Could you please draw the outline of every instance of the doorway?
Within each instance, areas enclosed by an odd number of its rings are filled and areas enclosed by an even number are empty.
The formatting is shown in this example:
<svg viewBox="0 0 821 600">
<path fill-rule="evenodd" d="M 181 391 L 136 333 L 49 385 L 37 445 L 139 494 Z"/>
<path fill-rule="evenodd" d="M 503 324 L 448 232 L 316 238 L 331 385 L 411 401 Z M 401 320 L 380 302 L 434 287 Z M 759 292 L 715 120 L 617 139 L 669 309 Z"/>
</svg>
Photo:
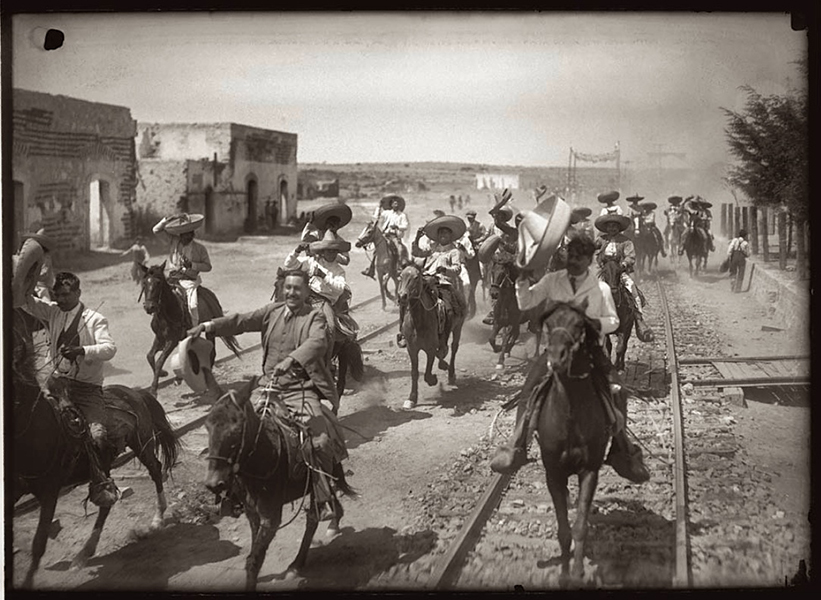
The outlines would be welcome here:
<svg viewBox="0 0 821 600">
<path fill-rule="evenodd" d="M 256 231 L 257 219 L 257 207 L 258 185 L 256 179 L 250 179 L 247 183 L 247 214 L 245 224 L 245 231 L 249 233 Z"/>
<path fill-rule="evenodd" d="M 110 187 L 108 182 L 103 180 L 95 180 L 90 183 L 89 206 L 89 229 L 90 245 L 91 249 L 106 248 L 110 247 L 111 227 L 110 202 Z"/>
<path fill-rule="evenodd" d="M 279 187 L 279 214 L 281 222 L 287 222 L 288 190 L 288 183 L 286 179 L 281 179 Z"/>
</svg>

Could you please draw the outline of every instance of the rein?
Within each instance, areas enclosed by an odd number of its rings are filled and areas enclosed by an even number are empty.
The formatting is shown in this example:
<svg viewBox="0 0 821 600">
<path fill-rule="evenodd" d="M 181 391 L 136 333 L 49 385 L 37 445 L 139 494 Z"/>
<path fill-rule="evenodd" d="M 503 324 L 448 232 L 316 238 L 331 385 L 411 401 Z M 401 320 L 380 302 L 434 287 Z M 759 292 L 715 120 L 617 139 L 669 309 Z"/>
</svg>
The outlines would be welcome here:
<svg viewBox="0 0 821 600">
<path fill-rule="evenodd" d="M 583 331 L 579 339 L 575 339 L 565 327 L 555 327 L 548 332 L 552 336 L 554 332 L 560 332 L 571 341 L 571 343 L 568 360 L 571 367 L 574 364 L 577 353 L 586 339 L 586 332 Z M 573 375 L 568 367 L 566 376 L 571 379 L 582 379 L 589 376 L 589 371 L 579 375 Z M 550 361 L 548 364 L 551 365 Z"/>
<path fill-rule="evenodd" d="M 417 267 L 417 277 L 422 281 L 415 287 L 418 289 L 418 293 L 416 296 L 412 296 L 409 292 L 407 295 L 409 304 L 415 301 L 419 305 L 426 311 L 428 312 L 432 311 L 436 309 L 436 301 L 429 307 L 425 306 L 423 295 L 423 290 L 425 286 L 423 282 L 423 276 L 420 270 Z"/>
</svg>

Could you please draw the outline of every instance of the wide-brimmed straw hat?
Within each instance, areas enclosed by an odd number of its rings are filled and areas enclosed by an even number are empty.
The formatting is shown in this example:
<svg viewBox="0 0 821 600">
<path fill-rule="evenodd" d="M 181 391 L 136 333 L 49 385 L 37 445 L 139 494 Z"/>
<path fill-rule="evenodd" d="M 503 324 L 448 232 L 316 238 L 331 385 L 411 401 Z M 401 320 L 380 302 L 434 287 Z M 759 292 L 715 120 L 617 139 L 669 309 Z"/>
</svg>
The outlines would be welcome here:
<svg viewBox="0 0 821 600">
<path fill-rule="evenodd" d="M 597 200 L 601 203 L 607 204 L 615 202 L 619 197 L 619 191 L 610 191 L 612 192 L 602 193 L 597 196 Z"/>
<path fill-rule="evenodd" d="M 47 235 L 44 228 L 40 228 L 36 233 L 27 233 L 22 235 L 21 238 L 24 241 L 30 239 L 35 240 L 41 247 L 45 251 L 51 251 L 57 246 L 56 241 L 51 237 Z"/>
<path fill-rule="evenodd" d="M 535 209 L 522 211 L 523 217 L 518 227 L 518 251 L 516 261 L 517 266 L 523 269 L 538 270 L 547 266 L 562 240 L 569 226 L 571 218 L 571 208 L 563 199 L 555 195 L 551 195 L 538 204 Z"/>
<path fill-rule="evenodd" d="M 598 217 L 595 221 L 595 227 L 601 231 L 606 233 L 606 226 L 610 223 L 615 223 L 619 225 L 621 231 L 623 231 L 629 227 L 631 223 L 630 217 L 616 214 L 606 214 Z"/>
<path fill-rule="evenodd" d="M 505 188 L 501 194 L 493 194 L 497 202 L 494 206 L 489 212 L 491 214 L 501 210 L 512 198 L 512 194 L 509 189 Z M 511 211 L 511 217 L 512 215 L 512 208 Z"/>
<path fill-rule="evenodd" d="M 680 196 L 670 196 L 669 198 L 668 196 L 668 201 L 671 205 L 676 206 L 682 203 L 683 201 L 682 197 Z"/>
<path fill-rule="evenodd" d="M 212 369 L 211 355 L 214 345 L 204 337 L 193 337 L 189 336 L 181 340 L 169 358 L 169 365 L 178 378 L 182 378 L 192 390 L 199 393 L 207 391 L 208 387 L 203 370 L 205 368 Z"/>
<path fill-rule="evenodd" d="M 321 240 L 310 243 L 309 248 L 313 253 L 329 250 L 340 252 L 348 252 L 351 248 L 351 244 L 329 229 L 328 229 Z"/>
<path fill-rule="evenodd" d="M 592 213 L 592 209 L 588 207 L 577 207 L 572 210 L 572 214 L 579 220 L 576 222 L 579 222 L 590 217 Z"/>
<path fill-rule="evenodd" d="M 642 210 L 648 212 L 656 209 L 657 208 L 657 204 L 651 201 L 640 204 L 639 206 Z"/>
<path fill-rule="evenodd" d="M 699 205 L 703 207 L 708 209 L 712 207 L 713 206 L 712 203 L 702 199 L 699 199 Z"/>
<path fill-rule="evenodd" d="M 476 217 L 477 215 L 477 211 L 470 209 L 472 210 L 469 210 L 465 213 L 466 217 L 470 217 L 471 216 Z"/>
<path fill-rule="evenodd" d="M 204 216 L 201 214 L 193 214 L 183 213 L 168 220 L 165 225 L 165 231 L 172 235 L 181 235 L 195 230 L 204 224 Z"/>
<path fill-rule="evenodd" d="M 340 228 L 350 223 L 352 216 L 352 211 L 350 207 L 345 204 L 337 203 L 332 203 L 318 207 L 313 211 L 312 222 L 316 228 L 323 230 L 327 228 L 327 220 L 332 217 L 337 217 L 340 221 Z"/>
<path fill-rule="evenodd" d="M 629 203 L 634 204 L 639 202 L 645 198 L 641 196 L 640 196 L 636 194 L 636 195 L 629 197 L 628 196 L 625 200 Z"/>
<path fill-rule="evenodd" d="M 445 216 L 437 217 L 430 221 L 424 226 L 423 230 L 426 236 L 432 240 L 436 240 L 438 236 L 438 230 L 443 227 L 451 230 L 452 234 L 452 240 L 456 241 L 464 235 L 467 229 L 465 222 L 459 217 L 455 215 L 443 215 Z"/>
<path fill-rule="evenodd" d="M 383 210 L 391 209 L 393 200 L 397 200 L 399 203 L 399 210 L 404 211 L 406 204 L 405 199 L 398 195 L 392 194 L 383 197 L 380 201 L 380 204 Z"/>
<path fill-rule="evenodd" d="M 501 242 L 501 237 L 497 234 L 492 234 L 484 240 L 477 251 L 477 255 L 481 263 L 485 264 L 490 261 Z"/>
<path fill-rule="evenodd" d="M 503 206 L 497 210 L 496 215 L 497 219 L 502 222 L 506 222 L 510 221 L 513 216 L 514 212 L 511 206 Z"/>
</svg>

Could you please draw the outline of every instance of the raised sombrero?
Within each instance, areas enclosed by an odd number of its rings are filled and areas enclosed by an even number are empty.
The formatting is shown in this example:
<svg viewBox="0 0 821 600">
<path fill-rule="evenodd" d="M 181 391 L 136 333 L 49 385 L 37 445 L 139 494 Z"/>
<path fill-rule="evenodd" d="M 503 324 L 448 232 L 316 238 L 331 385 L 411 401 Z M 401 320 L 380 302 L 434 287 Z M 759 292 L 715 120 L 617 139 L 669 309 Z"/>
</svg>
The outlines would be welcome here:
<svg viewBox="0 0 821 600">
<path fill-rule="evenodd" d="M 56 242 L 54 239 L 47 235 L 44 228 L 40 228 L 36 233 L 27 233 L 22 235 L 21 238 L 23 241 L 31 239 L 36 241 L 41 246 L 44 251 L 50 251 L 56 248 Z"/>
<path fill-rule="evenodd" d="M 200 214 L 190 214 L 184 213 L 167 220 L 164 228 L 166 232 L 172 235 L 181 235 L 195 230 L 204 224 L 204 216 Z"/>
<path fill-rule="evenodd" d="M 657 208 L 657 204 L 651 201 L 640 204 L 639 206 L 643 211 L 647 212 L 655 210 Z"/>
<path fill-rule="evenodd" d="M 439 209 L 434 209 L 433 212 L 434 216 L 437 217 L 445 216 L 446 213 L 443 210 Z"/>
<path fill-rule="evenodd" d="M 213 350 L 213 344 L 204 337 L 189 337 L 182 339 L 169 358 L 169 365 L 177 377 L 183 379 L 192 390 L 199 393 L 207 391 L 207 384 L 203 369 L 212 369 L 211 354 Z"/>
<path fill-rule="evenodd" d="M 509 189 L 505 188 L 500 196 L 499 194 L 494 194 L 494 196 L 497 201 L 493 208 L 489 212 L 491 215 L 502 210 L 505 206 L 512 198 L 512 194 Z M 512 217 L 512 209 L 510 209 L 510 213 Z"/>
<path fill-rule="evenodd" d="M 519 268 L 531 270 L 539 270 L 548 265 L 553 254 L 557 249 L 567 230 L 571 219 L 571 208 L 563 199 L 555 195 L 551 195 L 538 204 L 533 211 L 522 211 L 523 217 L 518 227 L 518 250 L 516 263 Z"/>
<path fill-rule="evenodd" d="M 351 244 L 343 239 L 328 228 L 321 240 L 309 243 L 309 248 L 313 253 L 329 250 L 340 252 L 348 252 L 351 248 Z"/>
<path fill-rule="evenodd" d="M 508 222 L 513 216 L 513 209 L 509 206 L 502 206 L 501 208 L 497 209 L 496 213 L 496 217 L 499 221 L 504 222 Z"/>
<path fill-rule="evenodd" d="M 614 202 L 618 199 L 620 195 L 618 191 L 612 191 L 610 192 L 604 193 L 597 195 L 597 200 L 601 203 L 605 204 L 609 204 Z"/>
<path fill-rule="evenodd" d="M 493 255 L 501 242 L 501 237 L 497 234 L 492 234 L 484 240 L 477 251 L 477 255 L 481 263 L 486 264 L 490 261 Z"/>
<path fill-rule="evenodd" d="M 337 217 L 340 221 L 340 228 L 350 223 L 352 216 L 352 211 L 350 207 L 345 204 L 337 203 L 333 203 L 321 206 L 314 210 L 312 218 L 312 222 L 317 229 L 323 230 L 327 229 L 327 220 L 332 217 Z"/>
<path fill-rule="evenodd" d="M 601 231 L 606 233 L 606 226 L 610 223 L 616 223 L 620 226 L 620 231 L 623 231 L 629 227 L 631 223 L 630 217 L 616 214 L 606 214 L 598 217 L 595 221 L 595 227 Z"/>
<path fill-rule="evenodd" d="M 437 217 L 430 221 L 424 226 L 423 231 L 427 237 L 435 241 L 438 237 L 438 230 L 443 227 L 451 230 L 452 234 L 452 240 L 456 241 L 464 235 L 467 229 L 465 222 L 459 217 L 455 215 L 445 215 L 440 217 Z"/>
<path fill-rule="evenodd" d="M 392 194 L 384 197 L 380 200 L 380 205 L 383 210 L 391 209 L 393 200 L 397 200 L 399 203 L 399 210 L 404 212 L 406 204 L 405 199 L 398 195 Z"/>
<path fill-rule="evenodd" d="M 633 204 L 637 203 L 644 199 L 645 198 L 638 195 L 633 195 L 635 196 L 627 197 L 626 200 L 627 202 Z"/>
<path fill-rule="evenodd" d="M 681 196 L 672 196 L 668 197 L 668 203 L 674 206 L 680 205 L 683 201 L 683 200 Z"/>
</svg>

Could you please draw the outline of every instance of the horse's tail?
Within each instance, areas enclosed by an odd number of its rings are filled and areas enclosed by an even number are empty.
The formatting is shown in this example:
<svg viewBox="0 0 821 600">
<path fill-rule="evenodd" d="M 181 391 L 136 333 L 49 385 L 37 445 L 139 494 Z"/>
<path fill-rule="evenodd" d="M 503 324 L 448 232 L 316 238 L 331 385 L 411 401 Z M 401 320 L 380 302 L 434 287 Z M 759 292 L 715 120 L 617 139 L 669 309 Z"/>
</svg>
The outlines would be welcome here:
<svg viewBox="0 0 821 600">
<path fill-rule="evenodd" d="M 344 469 L 340 463 L 335 463 L 333 470 L 333 475 L 336 487 L 346 496 L 351 497 L 358 497 L 358 492 L 346 482 Z"/>
<path fill-rule="evenodd" d="M 168 473 L 176 463 L 181 447 L 181 442 L 174 434 L 173 430 L 161 405 L 151 393 L 147 390 L 139 390 L 140 397 L 149 412 L 151 416 L 153 430 L 155 439 L 158 444 L 162 454 L 162 467 L 164 473 Z"/>
<path fill-rule="evenodd" d="M 199 299 L 207 313 L 200 310 L 201 317 L 206 317 L 206 313 L 211 318 L 223 316 L 224 312 L 218 299 L 214 292 L 204 286 L 200 285 L 198 289 Z M 235 336 L 220 336 L 225 345 L 239 358 L 241 348 Z M 202 318 L 199 320 L 203 321 L 206 319 Z"/>
<path fill-rule="evenodd" d="M 364 378 L 364 363 L 360 344 L 354 340 L 346 340 L 341 349 L 345 354 L 347 359 L 351 375 L 356 381 L 361 382 Z"/>
</svg>

